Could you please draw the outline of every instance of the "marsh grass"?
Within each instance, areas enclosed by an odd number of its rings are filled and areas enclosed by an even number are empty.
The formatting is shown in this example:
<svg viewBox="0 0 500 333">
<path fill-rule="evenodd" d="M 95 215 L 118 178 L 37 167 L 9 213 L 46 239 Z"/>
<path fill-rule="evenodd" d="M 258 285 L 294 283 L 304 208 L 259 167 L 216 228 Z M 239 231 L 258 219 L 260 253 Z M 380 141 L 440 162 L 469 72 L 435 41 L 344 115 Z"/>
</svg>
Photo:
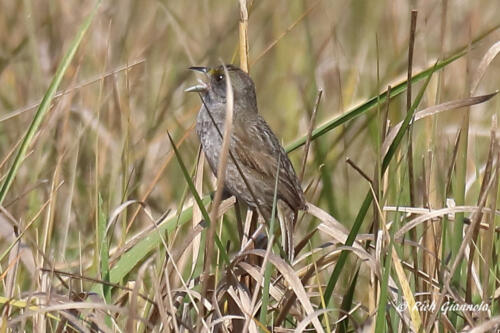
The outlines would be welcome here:
<svg viewBox="0 0 500 333">
<path fill-rule="evenodd" d="M 170 332 L 401 331 L 432 332 L 459 331 L 490 332 L 500 328 L 500 226 L 498 222 L 499 150 L 497 130 L 500 38 L 497 2 L 484 0 L 467 4 L 419 2 L 414 12 L 404 2 L 250 1 L 206 1 L 194 2 L 148 1 L 104 2 L 94 5 L 67 1 L 25 2 L 0 2 L 0 312 L 0 332 L 19 331 L 52 332 Z M 256 218 L 232 198 L 221 200 L 220 187 L 205 165 L 193 128 L 200 101 L 182 90 L 196 78 L 185 69 L 192 65 L 218 64 L 221 59 L 228 62 L 238 59 L 256 81 L 260 111 L 283 141 L 305 190 L 309 208 L 299 216 L 295 232 L 296 256 L 291 263 L 284 258 L 276 219 L 258 226 L 270 234 L 267 249 L 254 249 L 249 235 Z M 453 303 L 483 305 L 479 311 L 461 309 L 439 310 Z"/>
</svg>

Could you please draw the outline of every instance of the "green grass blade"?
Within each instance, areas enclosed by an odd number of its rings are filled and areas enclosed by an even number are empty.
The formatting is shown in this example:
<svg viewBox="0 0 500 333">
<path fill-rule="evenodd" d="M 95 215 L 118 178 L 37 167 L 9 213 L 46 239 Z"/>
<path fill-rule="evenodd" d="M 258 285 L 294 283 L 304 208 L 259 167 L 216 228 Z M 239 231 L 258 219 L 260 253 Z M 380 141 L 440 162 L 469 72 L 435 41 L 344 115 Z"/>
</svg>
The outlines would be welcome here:
<svg viewBox="0 0 500 333">
<path fill-rule="evenodd" d="M 358 268 L 352 280 L 349 288 L 346 294 L 344 295 L 343 300 L 341 306 L 341 310 L 342 310 L 339 316 L 340 317 L 341 317 L 345 314 L 350 312 L 351 309 L 355 291 L 357 285 L 359 273 L 359 268 Z M 348 332 L 348 328 L 349 316 L 347 318 L 339 323 L 339 332 L 342 333 Z"/>
<path fill-rule="evenodd" d="M 116 284 L 121 283 L 125 276 L 131 272 L 139 262 L 141 262 L 149 253 L 160 245 L 164 233 L 169 233 L 175 230 L 175 228 L 183 225 L 192 219 L 193 207 L 189 207 L 182 212 L 179 216 L 175 215 L 152 230 L 149 235 L 145 237 L 128 251 L 122 255 L 115 265 L 110 269 L 109 276 L 109 282 Z M 211 202 L 208 196 L 202 199 L 202 204 L 207 205 Z M 99 291 L 94 286 L 93 291 Z"/>
<path fill-rule="evenodd" d="M 356 117 L 366 112 L 377 105 L 379 103 L 385 102 L 387 95 L 387 90 L 382 93 L 370 99 L 366 102 L 319 126 L 312 133 L 311 140 L 313 140 Z M 413 84 L 431 75 L 432 72 L 443 68 L 467 54 L 468 45 L 462 46 L 464 47 L 459 48 L 450 56 L 442 61 L 438 62 L 432 67 L 430 67 L 414 75 L 411 80 L 412 84 Z M 406 91 L 408 81 L 406 80 L 391 88 L 390 98 L 393 98 Z M 285 150 L 289 153 L 293 151 L 305 144 L 308 135 L 304 135 L 288 145 Z M 481 34 L 472 41 L 471 47 L 473 47 L 494 31 L 500 28 L 500 24 L 492 27 Z"/>
<path fill-rule="evenodd" d="M 333 299 L 332 295 L 334 289 L 347 258 L 349 251 L 343 250 L 340 255 L 338 259 L 333 272 L 326 287 L 324 297 L 327 303 L 328 308 L 330 306 Z M 371 204 L 372 200 L 372 196 L 370 192 L 368 192 L 364 200 L 349 234 L 345 244 L 347 246 L 351 246 L 354 242 L 366 214 Z"/>
<path fill-rule="evenodd" d="M 341 125 L 363 114 L 373 108 L 379 103 L 385 102 L 387 98 L 387 90 L 382 93 L 370 99 L 364 103 L 321 125 L 312 132 L 311 141 L 323 135 Z M 465 55 L 467 50 L 462 49 L 445 60 L 439 62 L 433 66 L 420 72 L 413 76 L 411 82 L 413 84 L 425 78 L 428 78 L 433 72 L 441 69 Z M 406 91 L 408 81 L 406 80 L 391 88 L 390 97 L 392 99 Z M 307 136 L 302 136 L 287 146 L 285 151 L 292 152 L 305 144 Z"/>
<path fill-rule="evenodd" d="M 422 99 L 425 91 L 431 79 L 432 75 L 429 75 L 426 81 L 420 90 L 415 100 L 406 116 L 404 121 L 395 138 L 390 146 L 386 155 L 384 158 L 382 168 L 382 176 L 389 165 L 389 163 L 392 159 L 404 135 L 408 129 L 412 118 L 415 111 Z M 347 246 L 352 246 L 373 199 L 370 191 L 368 191 L 349 234 L 345 244 Z M 343 267 L 346 262 L 349 251 L 343 250 L 340 255 L 325 290 L 325 298 L 330 306 L 331 303 L 333 291 L 342 271 Z M 431 72 L 432 73 L 437 70 L 437 63 Z"/>
<path fill-rule="evenodd" d="M 269 294 L 270 282 L 272 271 L 272 264 L 267 261 L 264 274 L 264 282 L 262 294 L 262 302 L 260 315 L 259 320 L 263 325 L 267 325 L 267 320 L 268 312 L 267 310 L 269 302 Z M 270 224 L 270 230 L 269 234 L 271 238 L 269 241 L 270 242 L 274 239 L 276 214 L 277 202 L 278 182 L 279 178 L 279 166 L 276 172 L 275 180 L 275 184 L 271 217 Z M 280 166 L 280 155 L 278 155 L 278 161 L 277 165 Z M 273 243 L 267 246 L 271 246 L 271 251 L 272 249 Z M 282 235 L 282 238 L 286 237 L 286 235 Z M 261 327 L 261 332 L 265 331 Z M 287 250 L 293 251 L 293 249 L 289 249 Z"/>
<path fill-rule="evenodd" d="M 386 258 L 384 268 L 381 284 L 380 296 L 379 301 L 376 318 L 375 327 L 375 332 L 384 332 L 385 330 L 387 295 L 388 297 L 388 285 L 392 262 L 390 254 Z M 392 249 L 392 241 L 389 245 L 387 253 L 391 253 Z"/>
<path fill-rule="evenodd" d="M 387 152 L 387 153 L 384 157 L 382 164 L 382 174 L 388 169 L 389 164 L 405 134 L 410 125 L 410 123 L 416 110 L 422 99 L 426 88 L 429 83 L 433 73 L 437 70 L 437 62 L 432 70 L 431 75 L 428 76 L 426 81 L 423 86 L 420 90 L 414 102 L 407 113 L 400 129 L 397 133 Z"/>
<path fill-rule="evenodd" d="M 139 262 L 143 261 L 149 253 L 159 246 L 161 244 L 163 235 L 171 232 L 177 228 L 182 226 L 190 221 L 193 215 L 193 206 L 185 209 L 178 215 L 174 215 L 168 220 L 159 225 L 140 241 L 128 251 L 122 255 L 115 265 L 109 270 L 109 282 L 116 284 L 121 283 L 125 276 L 133 270 Z M 201 199 L 195 190 L 193 195 L 205 219 L 208 214 L 205 208 L 211 201 L 211 197 L 207 196 Z M 229 261 L 225 248 L 221 255 L 225 260 Z M 194 186 L 194 183 L 188 181 L 188 186 Z M 98 287 L 94 287 L 92 291 L 98 291 Z M 174 151 L 178 154 L 175 145 L 173 145 Z M 182 163 L 181 170 L 184 165 L 180 159 L 178 163 Z M 217 237 L 216 244 L 218 240 L 220 245 L 221 244 L 219 239 Z M 187 171 L 184 166 L 184 170 Z"/>
<path fill-rule="evenodd" d="M 98 197 L 98 229 L 97 231 L 99 251 L 100 275 L 102 280 L 109 283 L 109 250 L 108 243 L 105 236 L 106 230 L 106 216 L 104 212 L 103 206 L 103 202 L 101 194 L 99 192 Z M 102 294 L 103 298 L 105 299 L 107 304 L 111 304 L 111 288 L 107 285 L 103 285 Z"/>
<path fill-rule="evenodd" d="M 65 73 L 69 66 L 76 52 L 96 13 L 101 1 L 99 0 L 96 3 L 91 13 L 85 20 L 79 29 L 68 50 L 62 60 L 53 78 L 51 83 L 42 100 L 28 129 L 24 137 L 13 163 L 9 169 L 4 182 L 0 190 L 0 204 L 2 204 L 22 162 L 23 161 L 29 146 L 43 119 L 48 110 Z"/>
<path fill-rule="evenodd" d="M 109 282 L 109 248 L 108 243 L 105 236 L 106 232 L 106 215 L 104 211 L 102 198 L 101 193 L 98 193 L 98 200 L 97 215 L 98 219 L 97 228 L 97 235 L 99 251 L 98 250 L 99 256 L 98 260 L 100 269 L 100 277 L 102 281 Z M 107 284 L 103 284 L 100 288 L 101 295 L 107 304 L 112 304 L 111 291 L 111 286 Z M 112 321 L 109 315 L 105 314 L 105 322 L 108 327 L 112 327 Z"/>
<path fill-rule="evenodd" d="M 169 133 L 168 132 L 168 136 L 175 154 L 178 162 L 186 181 L 187 181 L 190 190 L 196 202 L 200 209 L 204 219 L 209 225 L 211 223 L 209 215 L 195 187 L 184 163 L 183 162 L 179 152 Z M 215 242 L 217 246 L 221 252 L 221 257 L 226 264 L 229 264 L 229 258 L 227 253 L 222 243 L 217 235 L 215 235 Z"/>
</svg>

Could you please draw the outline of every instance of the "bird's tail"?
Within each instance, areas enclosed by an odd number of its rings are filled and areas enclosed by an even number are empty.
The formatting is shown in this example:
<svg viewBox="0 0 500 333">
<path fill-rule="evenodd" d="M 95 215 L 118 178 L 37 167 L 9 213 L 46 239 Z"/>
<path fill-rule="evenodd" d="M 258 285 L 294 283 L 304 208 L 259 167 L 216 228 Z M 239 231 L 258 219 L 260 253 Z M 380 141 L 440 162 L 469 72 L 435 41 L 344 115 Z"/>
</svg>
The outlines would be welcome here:
<svg viewBox="0 0 500 333">
<path fill-rule="evenodd" d="M 278 219 L 279 219 L 282 238 L 282 247 L 290 263 L 294 260 L 295 251 L 294 244 L 294 227 L 296 222 L 297 216 L 297 211 L 292 210 L 288 205 L 284 204 L 279 206 L 278 213 Z"/>
</svg>

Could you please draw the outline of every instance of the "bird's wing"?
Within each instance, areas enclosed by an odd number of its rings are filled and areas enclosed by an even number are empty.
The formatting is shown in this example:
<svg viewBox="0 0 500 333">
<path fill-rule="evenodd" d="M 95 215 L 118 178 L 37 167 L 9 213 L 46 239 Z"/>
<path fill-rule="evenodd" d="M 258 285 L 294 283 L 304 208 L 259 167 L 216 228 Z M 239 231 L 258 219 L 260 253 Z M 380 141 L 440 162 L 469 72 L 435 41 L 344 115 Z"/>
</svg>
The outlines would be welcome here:
<svg viewBox="0 0 500 333">
<path fill-rule="evenodd" d="M 233 143 L 232 152 L 240 164 L 241 169 L 245 172 L 251 172 L 255 176 L 261 178 L 274 192 L 275 177 L 277 169 L 278 155 L 280 160 L 280 166 L 278 190 L 279 197 L 289 205 L 293 210 L 302 209 L 305 204 L 303 193 L 292 165 L 280 143 L 264 119 L 258 116 L 255 120 L 243 123 L 235 122 L 233 130 Z"/>
</svg>

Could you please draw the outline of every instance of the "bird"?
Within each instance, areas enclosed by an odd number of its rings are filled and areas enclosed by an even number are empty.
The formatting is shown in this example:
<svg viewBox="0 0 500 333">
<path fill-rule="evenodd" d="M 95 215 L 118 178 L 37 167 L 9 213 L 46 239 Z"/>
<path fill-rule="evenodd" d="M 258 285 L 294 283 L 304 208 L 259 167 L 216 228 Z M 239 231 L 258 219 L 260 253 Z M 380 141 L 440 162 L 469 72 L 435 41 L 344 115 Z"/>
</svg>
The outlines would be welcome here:
<svg viewBox="0 0 500 333">
<path fill-rule="evenodd" d="M 226 83 L 230 82 L 233 93 L 233 119 L 229 151 L 224 180 L 224 190 L 246 204 L 251 209 L 259 213 L 268 222 L 271 217 L 275 191 L 276 174 L 278 175 L 277 194 L 278 203 L 287 212 L 286 217 L 288 226 L 284 248 L 290 259 L 293 259 L 293 229 L 297 216 L 298 211 L 307 209 L 303 191 L 292 164 L 278 139 L 262 116 L 258 112 L 255 84 L 249 75 L 238 67 L 233 65 L 220 65 L 213 67 L 190 67 L 191 70 L 206 74 L 206 80 L 200 80 L 198 84 L 186 89 L 185 92 L 198 92 L 202 100 L 202 104 L 197 116 L 196 125 L 196 132 L 207 161 L 213 173 L 217 175 L 219 160 L 222 144 L 226 114 Z M 230 76 L 227 81 L 226 74 Z"/>
</svg>

